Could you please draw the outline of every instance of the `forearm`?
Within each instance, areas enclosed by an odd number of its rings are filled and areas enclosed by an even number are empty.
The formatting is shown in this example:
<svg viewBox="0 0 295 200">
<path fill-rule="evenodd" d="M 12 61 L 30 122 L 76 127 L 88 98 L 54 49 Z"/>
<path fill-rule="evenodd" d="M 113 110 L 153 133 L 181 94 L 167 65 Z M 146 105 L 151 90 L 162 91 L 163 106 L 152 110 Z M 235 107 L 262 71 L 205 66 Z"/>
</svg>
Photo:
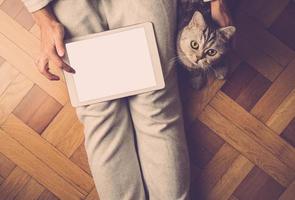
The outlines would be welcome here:
<svg viewBox="0 0 295 200">
<path fill-rule="evenodd" d="M 227 7 L 226 2 L 225 0 L 210 0 L 211 5 L 211 9 L 218 9 L 216 8 L 221 9 L 226 9 L 227 11 Z"/>
<path fill-rule="evenodd" d="M 222 27 L 228 26 L 233 24 L 232 18 L 226 4 L 226 0 L 211 0 L 210 5 L 211 3 L 211 11 L 213 19 Z"/>
<path fill-rule="evenodd" d="M 42 28 L 44 25 L 49 24 L 56 23 L 57 21 L 57 20 L 55 16 L 49 6 L 46 6 L 32 13 L 32 16 L 37 25 Z"/>
</svg>

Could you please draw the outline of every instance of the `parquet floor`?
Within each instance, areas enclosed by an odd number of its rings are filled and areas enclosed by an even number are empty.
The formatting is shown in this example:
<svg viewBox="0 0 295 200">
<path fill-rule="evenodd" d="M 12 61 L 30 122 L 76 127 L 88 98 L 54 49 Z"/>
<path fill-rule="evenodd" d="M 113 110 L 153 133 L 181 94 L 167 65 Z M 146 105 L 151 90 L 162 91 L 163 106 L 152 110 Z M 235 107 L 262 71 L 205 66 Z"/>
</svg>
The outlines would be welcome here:
<svg viewBox="0 0 295 200">
<path fill-rule="evenodd" d="M 180 85 L 183 100 L 186 126 L 192 165 L 192 196 L 194 200 L 202 199 L 219 200 L 295 200 L 295 28 L 295 2 L 290 0 L 237 0 L 233 3 L 235 12 L 234 17 L 239 30 L 237 37 L 235 50 L 229 55 L 230 65 L 233 71 L 227 81 L 213 80 L 209 86 L 198 92 L 190 90 L 180 72 Z M 0 200 L 12 199 L 25 200 L 37 199 L 41 200 L 70 199 L 98 199 L 85 154 L 83 143 L 83 126 L 79 122 L 69 101 L 64 80 L 52 83 L 40 75 L 33 63 L 39 52 L 39 30 L 28 13 L 19 0 L 0 0 Z M 61 71 L 53 70 L 62 77 Z"/>
</svg>

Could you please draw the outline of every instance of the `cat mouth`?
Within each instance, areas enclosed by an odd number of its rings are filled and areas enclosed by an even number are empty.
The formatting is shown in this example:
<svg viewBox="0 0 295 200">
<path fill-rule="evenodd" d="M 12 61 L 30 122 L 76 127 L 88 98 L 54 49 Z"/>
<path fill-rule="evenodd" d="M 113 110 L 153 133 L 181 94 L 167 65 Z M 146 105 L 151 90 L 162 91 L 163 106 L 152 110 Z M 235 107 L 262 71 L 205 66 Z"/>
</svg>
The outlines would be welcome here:
<svg viewBox="0 0 295 200">
<path fill-rule="evenodd" d="M 191 64 L 191 67 L 197 69 L 203 68 L 204 67 L 199 64 L 194 62 L 191 62 L 192 66 Z"/>
</svg>

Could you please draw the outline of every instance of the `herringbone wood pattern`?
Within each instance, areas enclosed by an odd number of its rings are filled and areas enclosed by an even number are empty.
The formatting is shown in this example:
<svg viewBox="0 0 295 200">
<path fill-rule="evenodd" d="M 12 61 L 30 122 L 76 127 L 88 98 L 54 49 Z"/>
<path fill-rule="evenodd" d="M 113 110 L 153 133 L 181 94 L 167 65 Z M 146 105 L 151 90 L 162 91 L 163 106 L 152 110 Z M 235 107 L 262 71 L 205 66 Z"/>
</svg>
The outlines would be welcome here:
<svg viewBox="0 0 295 200">
<path fill-rule="evenodd" d="M 211 80 L 210 85 L 198 92 L 191 91 L 180 69 L 180 82 L 192 168 L 192 199 L 231 200 L 295 200 L 295 28 L 295 4 L 290 0 L 233 0 L 234 17 L 239 30 L 236 40 L 236 46 L 229 56 L 229 62 L 232 72 L 227 81 Z M 0 0 L 0 200 L 19 199 L 25 200 L 38 199 L 98 199 L 87 161 L 83 143 L 83 126 L 79 122 L 69 101 L 64 81 L 50 82 L 40 74 L 33 64 L 38 55 L 39 49 L 39 30 L 28 13 L 19 0 Z M 54 71 L 63 77 L 60 71 L 54 67 Z"/>
</svg>

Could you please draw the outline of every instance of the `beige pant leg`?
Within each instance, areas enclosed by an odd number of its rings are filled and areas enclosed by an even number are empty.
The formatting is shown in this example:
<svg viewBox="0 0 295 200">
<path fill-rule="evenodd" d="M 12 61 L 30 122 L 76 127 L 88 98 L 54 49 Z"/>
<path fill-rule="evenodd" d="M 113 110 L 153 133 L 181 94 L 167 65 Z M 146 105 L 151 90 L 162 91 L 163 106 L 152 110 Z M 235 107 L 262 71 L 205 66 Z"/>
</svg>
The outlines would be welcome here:
<svg viewBox="0 0 295 200">
<path fill-rule="evenodd" d="M 101 200 L 145 200 L 144 189 L 137 155 L 134 142 L 134 132 L 126 99 L 119 99 L 117 100 L 77 107 L 76 112 L 79 119 L 84 124 L 85 146 L 91 171 L 97 191 Z M 102 8 L 99 1 L 75 0 L 59 0 L 52 3 L 53 10 L 59 21 L 66 27 L 67 33 L 67 37 L 73 37 L 103 31 L 107 26 Z M 95 86 L 89 89 L 95 90 Z"/>
<path fill-rule="evenodd" d="M 166 88 L 162 90 L 137 95 L 129 98 L 130 109 L 135 129 L 138 146 L 138 150 L 145 183 L 151 200 L 185 200 L 189 199 L 190 178 L 190 168 L 187 144 L 184 131 L 182 113 L 177 82 L 176 66 L 169 62 L 176 54 L 175 49 L 176 24 L 177 0 L 102 0 L 106 13 L 107 20 L 111 29 L 112 28 L 148 21 L 153 22 L 154 26 L 165 78 Z"/>
</svg>

